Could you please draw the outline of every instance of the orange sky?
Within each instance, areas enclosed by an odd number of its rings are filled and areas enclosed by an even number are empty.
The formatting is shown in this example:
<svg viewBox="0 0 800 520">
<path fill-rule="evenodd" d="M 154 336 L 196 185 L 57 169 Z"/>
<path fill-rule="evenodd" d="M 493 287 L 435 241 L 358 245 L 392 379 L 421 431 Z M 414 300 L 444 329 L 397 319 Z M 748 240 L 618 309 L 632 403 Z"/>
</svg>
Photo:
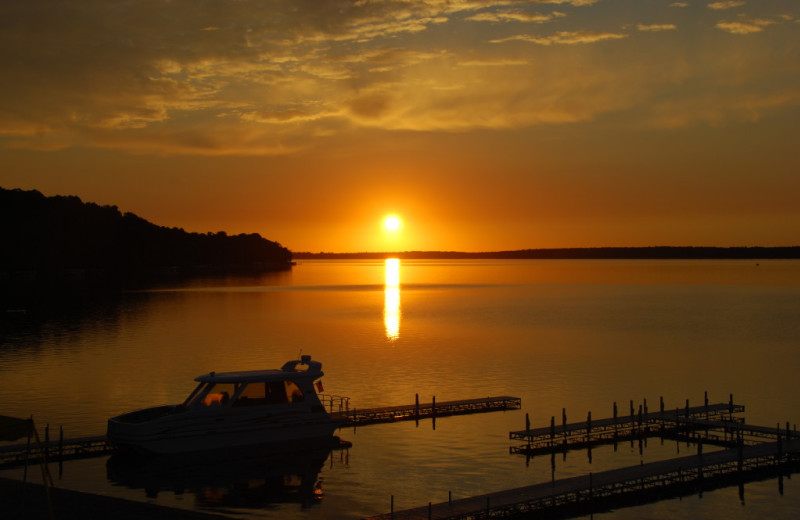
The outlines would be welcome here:
<svg viewBox="0 0 800 520">
<path fill-rule="evenodd" d="M 456 250 L 471 251 L 558 247 L 677 245 L 756 246 L 797 245 L 800 226 L 800 4 L 794 0 L 675 1 L 671 0 L 382 0 L 368 1 L 145 0 L 129 3 L 57 0 L 1 3 L 0 60 L 0 186 L 82 197 L 84 201 L 115 205 L 156 223 L 196 231 L 257 232 L 296 251 Z M 403 231 L 389 235 L 380 226 L 386 213 L 396 213 L 404 219 Z"/>
</svg>

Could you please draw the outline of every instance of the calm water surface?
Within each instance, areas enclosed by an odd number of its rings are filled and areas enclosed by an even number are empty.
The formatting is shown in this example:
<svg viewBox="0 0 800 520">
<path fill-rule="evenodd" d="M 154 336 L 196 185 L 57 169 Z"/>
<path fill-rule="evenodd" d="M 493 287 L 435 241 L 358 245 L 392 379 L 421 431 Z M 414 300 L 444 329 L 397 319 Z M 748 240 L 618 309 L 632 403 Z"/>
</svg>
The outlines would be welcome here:
<svg viewBox="0 0 800 520">
<path fill-rule="evenodd" d="M 245 518 L 355 519 L 388 511 L 392 494 L 398 509 L 483 493 L 691 453 L 692 448 L 652 440 L 643 451 L 627 444 L 593 450 L 591 463 L 584 451 L 557 457 L 553 468 L 549 457 L 530 460 L 508 454 L 508 431 L 522 429 L 527 411 L 534 426 L 544 426 L 565 407 L 570 421 L 610 416 L 614 400 L 623 408 L 646 399 L 653 410 L 662 395 L 668 408 L 682 406 L 687 398 L 700 405 L 706 390 L 712 402 L 727 401 L 730 394 L 747 407 L 747 422 L 766 425 L 800 421 L 800 402 L 796 382 L 800 367 L 800 261 L 304 261 L 288 272 L 247 279 L 209 280 L 130 295 L 94 306 L 71 305 L 48 312 L 5 313 L 0 336 L 0 414 L 34 417 L 39 425 L 63 425 L 67 437 L 103 434 L 107 417 L 136 408 L 181 401 L 194 385 L 192 379 L 205 372 L 278 367 L 301 351 L 323 362 L 326 392 L 349 396 L 356 407 L 413 403 L 415 394 L 440 401 L 496 395 L 521 396 L 523 411 L 438 419 L 434 430 L 430 422 L 378 425 L 339 432 L 353 447 L 301 460 L 284 458 L 192 466 L 191 472 L 163 463 L 133 470 L 103 458 L 65 463 L 59 486 L 191 509 L 208 510 Z M 609 518 L 794 518 L 800 507 L 798 477 L 784 481 L 781 495 L 776 480 L 747 484 L 743 504 L 734 488 L 597 515 Z M 2 472 L 17 477 L 22 471 Z"/>
</svg>

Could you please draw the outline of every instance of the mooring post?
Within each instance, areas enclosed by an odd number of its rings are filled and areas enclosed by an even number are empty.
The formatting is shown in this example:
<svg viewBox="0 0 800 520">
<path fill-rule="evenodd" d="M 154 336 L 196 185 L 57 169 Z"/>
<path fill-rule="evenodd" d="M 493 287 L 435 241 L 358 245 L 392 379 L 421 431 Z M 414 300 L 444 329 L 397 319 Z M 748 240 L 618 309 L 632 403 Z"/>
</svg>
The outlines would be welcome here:
<svg viewBox="0 0 800 520">
<path fill-rule="evenodd" d="M 529 437 L 530 434 L 530 422 L 529 415 L 527 412 L 525 415 L 525 418 L 526 432 Z"/>
<path fill-rule="evenodd" d="M 419 396 L 417 392 L 415 395 L 415 417 L 417 421 L 419 421 L 420 413 Z"/>
<path fill-rule="evenodd" d="M 729 394 L 729 414 L 731 415 L 731 419 L 732 419 L 732 415 L 734 410 L 733 393 Z"/>
<path fill-rule="evenodd" d="M 639 428 L 641 428 L 643 421 L 643 409 L 642 405 L 639 406 L 638 417 L 638 424 Z"/>
<path fill-rule="evenodd" d="M 777 423 L 777 452 L 776 456 L 779 460 L 782 456 L 783 449 L 782 444 L 783 444 L 782 439 L 782 433 L 780 427 L 780 423 Z"/>
<path fill-rule="evenodd" d="M 59 461 L 60 463 L 63 459 L 63 447 L 64 449 L 63 425 L 60 425 L 59 434 Z M 788 428 L 788 422 L 787 424 L 787 430 Z"/>
<path fill-rule="evenodd" d="M 660 396 L 660 412 L 663 416 L 665 408 L 664 407 L 664 403 L 663 396 Z"/>
<path fill-rule="evenodd" d="M 613 418 L 615 425 L 616 426 L 618 415 L 618 410 L 617 403 L 615 400 L 613 403 Z"/>
<path fill-rule="evenodd" d="M 432 520 L 432 504 L 429 500 L 428 507 L 428 520 Z"/>
<path fill-rule="evenodd" d="M 587 442 L 591 442 L 591 429 L 592 425 L 591 420 L 592 422 L 592 416 L 591 411 L 589 411 L 587 417 L 587 426 L 586 428 Z"/>
<path fill-rule="evenodd" d="M 643 406 L 645 415 L 648 413 L 647 400 L 645 397 L 643 400 Z"/>
<path fill-rule="evenodd" d="M 451 506 L 452 506 L 452 491 L 448 491 L 448 505 Z"/>
<path fill-rule="evenodd" d="M 565 408 L 562 408 L 562 415 L 563 437 L 563 443 L 566 444 L 567 442 L 567 427 L 566 429 L 567 422 L 567 418 Z"/>
<path fill-rule="evenodd" d="M 50 440 L 49 433 L 49 423 L 47 423 L 45 427 L 45 459 L 49 459 L 50 458 L 49 449 Z"/>
<path fill-rule="evenodd" d="M 551 446 L 553 442 L 555 435 L 555 420 L 554 416 L 551 416 L 550 427 L 550 432 Z"/>
<path fill-rule="evenodd" d="M 685 415 L 687 419 L 689 416 L 689 407 L 690 407 L 689 403 L 689 399 L 687 397 L 685 404 Z"/>
<path fill-rule="evenodd" d="M 633 422 L 635 413 L 634 408 L 633 400 L 630 400 L 630 418 L 631 422 Z"/>
<path fill-rule="evenodd" d="M 708 393 L 706 390 L 704 393 L 704 408 L 706 420 L 708 420 L 709 416 L 709 412 L 708 405 L 709 407 L 708 397 Z"/>
<path fill-rule="evenodd" d="M 394 518 L 394 495 L 391 495 L 390 504 L 390 514 L 391 518 Z"/>
</svg>

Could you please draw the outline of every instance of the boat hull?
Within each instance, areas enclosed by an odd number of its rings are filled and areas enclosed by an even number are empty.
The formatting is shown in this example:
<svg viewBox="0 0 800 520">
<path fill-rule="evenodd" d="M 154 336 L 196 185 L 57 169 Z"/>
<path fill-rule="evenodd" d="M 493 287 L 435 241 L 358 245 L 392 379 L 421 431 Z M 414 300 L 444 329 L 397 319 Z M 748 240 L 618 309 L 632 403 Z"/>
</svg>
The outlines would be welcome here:
<svg viewBox="0 0 800 520">
<path fill-rule="evenodd" d="M 196 414 L 189 412 L 170 415 L 142 423 L 132 423 L 116 418 L 109 419 L 108 430 L 109 441 L 118 448 L 154 454 L 175 454 L 214 450 L 243 448 L 251 446 L 286 445 L 331 440 L 335 431 L 341 425 L 326 413 L 268 416 L 240 416 L 208 413 Z"/>
</svg>

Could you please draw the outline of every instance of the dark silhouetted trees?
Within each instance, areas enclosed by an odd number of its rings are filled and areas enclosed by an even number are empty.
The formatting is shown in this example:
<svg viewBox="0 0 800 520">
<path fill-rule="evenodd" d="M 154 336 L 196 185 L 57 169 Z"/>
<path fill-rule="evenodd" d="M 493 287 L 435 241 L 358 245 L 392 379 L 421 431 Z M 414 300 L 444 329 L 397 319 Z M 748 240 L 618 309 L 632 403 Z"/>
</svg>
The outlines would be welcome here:
<svg viewBox="0 0 800 520">
<path fill-rule="evenodd" d="M 167 277 L 288 268 L 291 264 L 291 252 L 284 247 L 257 234 L 244 234 L 229 236 L 223 232 L 202 234 L 155 225 L 131 213 L 121 213 L 117 207 L 85 203 L 75 196 L 46 197 L 37 191 L 9 190 L 0 188 L 0 282 L 26 281 L 53 282 L 118 282 L 125 283 L 144 282 Z"/>
</svg>

